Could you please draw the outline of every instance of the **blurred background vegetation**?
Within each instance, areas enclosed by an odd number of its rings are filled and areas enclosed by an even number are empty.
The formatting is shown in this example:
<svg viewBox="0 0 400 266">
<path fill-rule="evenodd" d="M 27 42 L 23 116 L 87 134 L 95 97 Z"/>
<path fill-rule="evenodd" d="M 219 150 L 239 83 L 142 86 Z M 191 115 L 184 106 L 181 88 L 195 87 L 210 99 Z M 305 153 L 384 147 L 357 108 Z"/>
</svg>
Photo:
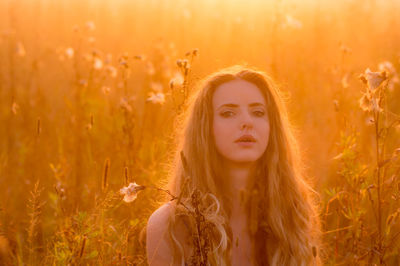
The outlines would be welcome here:
<svg viewBox="0 0 400 266">
<path fill-rule="evenodd" d="M 363 265 L 398 265 L 400 261 L 399 223 L 400 209 L 399 161 L 395 150 L 400 147 L 400 88 L 397 72 L 400 68 L 400 2 L 376 0 L 343 0 L 337 1 L 297 0 L 206 0 L 202 1 L 174 0 L 101 1 L 51 0 L 3 0 L 0 4 L 0 264 L 145 264 L 144 228 L 148 217 L 166 196 L 153 190 L 144 190 L 133 203 L 124 203 L 118 190 L 130 182 L 146 185 L 164 186 L 175 146 L 174 131 L 181 106 L 195 81 L 220 68 L 236 64 L 255 66 L 267 72 L 277 81 L 287 97 L 290 115 L 301 145 L 307 172 L 321 196 L 321 215 L 325 243 L 321 251 L 326 256 L 326 265 L 344 265 L 352 263 Z M 358 78 L 368 67 L 373 71 L 386 71 L 382 111 L 362 111 L 359 101 L 367 87 Z M 177 65 L 178 59 L 187 61 L 189 72 L 187 76 Z M 377 124 L 378 112 L 383 122 Z"/>
</svg>

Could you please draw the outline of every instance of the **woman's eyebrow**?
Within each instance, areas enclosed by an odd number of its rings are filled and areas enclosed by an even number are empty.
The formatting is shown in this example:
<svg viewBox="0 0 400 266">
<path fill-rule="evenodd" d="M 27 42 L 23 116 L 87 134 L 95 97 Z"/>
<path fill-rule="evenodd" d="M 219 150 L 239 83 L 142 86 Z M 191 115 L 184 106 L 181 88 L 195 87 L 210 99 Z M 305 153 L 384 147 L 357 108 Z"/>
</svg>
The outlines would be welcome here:
<svg viewBox="0 0 400 266">
<path fill-rule="evenodd" d="M 223 107 L 228 107 L 237 108 L 239 105 L 231 103 L 226 103 L 228 104 L 224 104 L 217 108 L 219 109 Z M 255 103 L 250 103 L 249 105 L 250 107 L 261 106 L 266 106 L 262 103 L 258 102 L 253 102 Z"/>
</svg>

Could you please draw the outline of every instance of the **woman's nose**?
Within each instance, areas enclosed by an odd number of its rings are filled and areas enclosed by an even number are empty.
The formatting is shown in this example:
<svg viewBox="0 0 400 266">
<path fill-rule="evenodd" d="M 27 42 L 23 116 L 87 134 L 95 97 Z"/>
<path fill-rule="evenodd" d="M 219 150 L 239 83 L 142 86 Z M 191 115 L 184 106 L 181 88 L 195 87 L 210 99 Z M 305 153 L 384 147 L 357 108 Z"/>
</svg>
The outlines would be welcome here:
<svg viewBox="0 0 400 266">
<path fill-rule="evenodd" d="M 241 118 L 241 121 L 240 126 L 241 130 L 244 130 L 246 128 L 248 129 L 253 127 L 253 121 L 251 116 L 250 113 L 246 112 L 244 112 Z"/>
</svg>

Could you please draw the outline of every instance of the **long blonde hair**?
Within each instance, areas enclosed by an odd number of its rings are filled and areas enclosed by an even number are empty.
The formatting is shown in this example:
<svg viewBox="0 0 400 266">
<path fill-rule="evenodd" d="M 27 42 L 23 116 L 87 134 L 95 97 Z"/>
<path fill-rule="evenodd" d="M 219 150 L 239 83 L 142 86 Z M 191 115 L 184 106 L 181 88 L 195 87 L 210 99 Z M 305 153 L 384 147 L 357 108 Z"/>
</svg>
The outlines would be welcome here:
<svg viewBox="0 0 400 266">
<path fill-rule="evenodd" d="M 270 124 L 270 134 L 267 149 L 259 160 L 256 175 L 249 181 L 246 192 L 242 195 L 247 206 L 247 224 L 253 244 L 253 262 L 259 265 L 320 265 L 319 250 L 319 219 L 314 199 L 316 194 L 304 179 L 298 146 L 288 119 L 286 108 L 278 88 L 269 76 L 260 71 L 241 66 L 234 66 L 219 71 L 207 77 L 200 82 L 189 103 L 180 135 L 176 136 L 179 142 L 170 180 L 170 189 L 177 195 L 181 195 L 181 201 L 190 206 L 191 196 L 194 190 L 200 191 L 207 206 L 204 210 L 204 215 L 214 227 L 214 236 L 211 240 L 212 248 L 208 258 L 211 264 L 230 265 L 229 252 L 232 241 L 231 229 L 228 222 L 231 211 L 229 195 L 222 189 L 227 179 L 221 167 L 221 159 L 216 149 L 212 132 L 213 113 L 212 98 L 217 87 L 226 82 L 239 79 L 255 84 L 265 97 Z M 178 206 L 170 222 L 170 235 L 174 244 L 175 256 L 183 261 L 183 246 L 174 235 L 174 226 L 180 217 L 188 217 L 182 208 Z M 187 161 L 187 168 L 183 164 L 181 158 L 182 151 Z"/>
</svg>

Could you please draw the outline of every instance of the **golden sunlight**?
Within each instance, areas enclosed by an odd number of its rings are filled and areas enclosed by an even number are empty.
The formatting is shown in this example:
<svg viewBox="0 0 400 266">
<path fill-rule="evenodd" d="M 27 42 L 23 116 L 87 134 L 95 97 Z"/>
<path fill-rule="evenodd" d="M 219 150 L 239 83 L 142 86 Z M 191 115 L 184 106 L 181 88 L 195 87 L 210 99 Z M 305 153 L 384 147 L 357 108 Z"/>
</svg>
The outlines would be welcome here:
<svg viewBox="0 0 400 266">
<path fill-rule="evenodd" d="M 368 0 L 202 0 L 198 1 L 182 0 L 56 0 L 2 0 L 0 4 L 0 265 L 167 265 L 171 263 L 193 265 L 400 265 L 400 1 Z"/>
</svg>

